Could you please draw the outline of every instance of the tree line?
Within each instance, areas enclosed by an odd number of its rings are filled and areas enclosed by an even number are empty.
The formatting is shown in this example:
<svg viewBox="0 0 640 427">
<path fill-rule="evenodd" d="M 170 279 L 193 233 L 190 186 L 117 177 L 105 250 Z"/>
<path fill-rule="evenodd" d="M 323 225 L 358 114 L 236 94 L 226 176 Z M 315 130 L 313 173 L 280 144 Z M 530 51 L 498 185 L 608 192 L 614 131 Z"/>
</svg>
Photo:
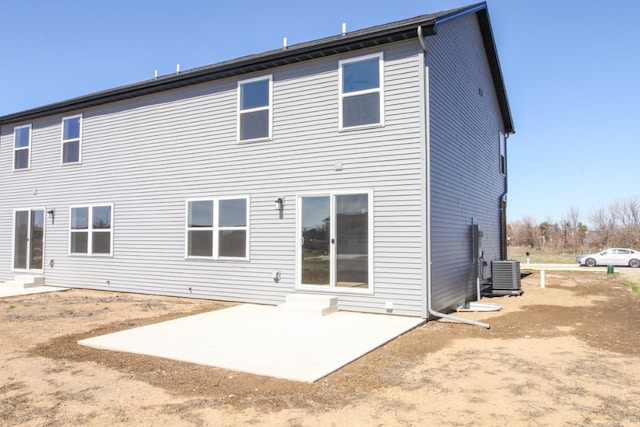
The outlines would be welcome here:
<svg viewBox="0 0 640 427">
<path fill-rule="evenodd" d="M 529 216 L 508 223 L 507 230 L 508 245 L 523 246 L 534 248 L 545 248 L 557 251 L 584 252 L 611 247 L 624 247 L 640 249 L 640 200 L 637 196 L 626 200 L 609 202 L 608 206 L 596 208 L 588 213 L 589 227 L 582 221 L 579 209 L 572 207 L 557 223 L 550 220 L 539 223 Z"/>
</svg>

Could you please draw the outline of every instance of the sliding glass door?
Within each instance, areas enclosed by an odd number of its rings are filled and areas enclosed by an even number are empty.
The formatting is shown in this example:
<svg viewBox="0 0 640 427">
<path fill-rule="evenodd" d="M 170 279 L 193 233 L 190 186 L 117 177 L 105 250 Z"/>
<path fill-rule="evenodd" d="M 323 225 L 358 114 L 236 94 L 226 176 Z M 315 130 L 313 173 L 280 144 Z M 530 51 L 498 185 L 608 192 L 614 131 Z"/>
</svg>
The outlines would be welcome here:
<svg viewBox="0 0 640 427">
<path fill-rule="evenodd" d="M 300 253 L 301 279 L 301 284 L 331 286 L 331 255 L 332 251 L 330 225 L 331 217 L 330 196 L 310 196 L 301 198 L 300 202 L 301 228 L 301 249 Z"/>
<path fill-rule="evenodd" d="M 14 216 L 14 251 L 13 268 L 17 270 L 43 270 L 44 234 L 44 210 L 40 209 L 29 209 L 27 210 L 16 210 Z"/>
<path fill-rule="evenodd" d="M 318 286 L 332 288 L 366 290 L 370 288 L 370 195 L 365 193 L 323 194 L 303 196 L 299 197 L 299 281 L 300 285 Z"/>
<path fill-rule="evenodd" d="M 335 195 L 335 285 L 339 287 L 368 288 L 369 284 L 368 262 L 369 258 L 368 248 L 369 238 L 369 219 L 368 194 Z"/>
</svg>

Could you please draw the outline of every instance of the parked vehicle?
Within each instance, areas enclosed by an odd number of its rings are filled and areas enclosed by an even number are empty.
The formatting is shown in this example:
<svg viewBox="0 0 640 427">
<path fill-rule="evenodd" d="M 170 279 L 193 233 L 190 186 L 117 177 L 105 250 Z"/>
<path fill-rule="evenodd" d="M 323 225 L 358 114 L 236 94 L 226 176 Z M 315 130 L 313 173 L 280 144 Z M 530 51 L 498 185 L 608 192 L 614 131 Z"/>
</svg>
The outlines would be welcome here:
<svg viewBox="0 0 640 427">
<path fill-rule="evenodd" d="M 584 254 L 577 257 L 577 263 L 581 265 L 581 266 L 594 267 L 598 265 L 606 265 L 627 266 L 635 268 L 640 268 L 640 251 L 626 248 L 610 248 L 601 252 L 592 254 Z"/>
</svg>

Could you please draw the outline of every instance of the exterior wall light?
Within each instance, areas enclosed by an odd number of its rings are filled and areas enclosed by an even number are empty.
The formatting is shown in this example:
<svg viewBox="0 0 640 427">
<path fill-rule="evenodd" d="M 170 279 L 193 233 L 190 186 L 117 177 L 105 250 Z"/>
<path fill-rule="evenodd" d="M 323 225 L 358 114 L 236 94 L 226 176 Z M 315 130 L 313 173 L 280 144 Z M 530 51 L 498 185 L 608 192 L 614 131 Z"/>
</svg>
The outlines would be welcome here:
<svg viewBox="0 0 640 427">
<path fill-rule="evenodd" d="M 282 211 L 284 206 L 284 198 L 282 197 L 280 197 L 275 200 L 275 210 Z"/>
<path fill-rule="evenodd" d="M 55 219 L 55 209 L 50 209 L 46 211 L 47 215 L 48 218 L 51 219 L 52 224 L 54 223 Z"/>
</svg>

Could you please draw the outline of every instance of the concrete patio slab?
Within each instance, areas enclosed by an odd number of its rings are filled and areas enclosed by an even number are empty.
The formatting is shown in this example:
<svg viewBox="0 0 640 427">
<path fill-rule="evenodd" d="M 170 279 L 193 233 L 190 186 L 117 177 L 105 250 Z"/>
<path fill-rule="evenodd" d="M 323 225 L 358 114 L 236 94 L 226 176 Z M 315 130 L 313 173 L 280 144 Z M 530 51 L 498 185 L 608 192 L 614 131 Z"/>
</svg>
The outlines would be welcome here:
<svg viewBox="0 0 640 427">
<path fill-rule="evenodd" d="M 83 340 L 79 344 L 101 349 L 143 354 L 296 381 L 314 382 L 424 322 L 422 318 L 356 313 L 342 311 L 325 316 L 292 313 L 273 306 L 246 304 Z"/>
<path fill-rule="evenodd" d="M 26 288 L 8 287 L 10 286 L 5 287 L 0 283 L 0 298 L 7 297 L 40 293 L 49 292 L 54 292 L 68 290 L 68 288 L 48 286 L 39 286 Z"/>
</svg>

